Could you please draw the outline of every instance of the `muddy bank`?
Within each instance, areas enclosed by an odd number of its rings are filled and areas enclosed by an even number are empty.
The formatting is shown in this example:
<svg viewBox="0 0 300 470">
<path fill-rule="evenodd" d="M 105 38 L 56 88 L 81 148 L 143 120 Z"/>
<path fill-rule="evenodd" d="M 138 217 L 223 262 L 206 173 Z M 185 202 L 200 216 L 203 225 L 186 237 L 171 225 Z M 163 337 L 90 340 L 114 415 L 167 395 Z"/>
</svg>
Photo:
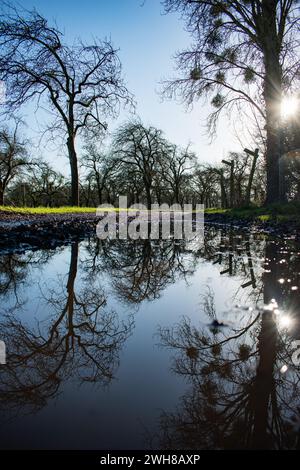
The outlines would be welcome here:
<svg viewBox="0 0 300 470">
<path fill-rule="evenodd" d="M 251 231 L 263 233 L 277 237 L 290 237 L 294 238 L 299 241 L 300 239 L 300 228 L 299 221 L 295 221 L 291 220 L 287 222 L 279 222 L 275 220 L 262 221 L 252 218 L 240 218 L 227 214 L 217 214 L 205 214 L 205 223 L 208 224 L 218 225 L 222 225 L 242 230 L 251 230 Z"/>
<path fill-rule="evenodd" d="M 18 214 L 0 211 L 0 252 L 15 251 L 23 251 L 27 249 L 53 249 L 57 246 L 69 243 L 75 240 L 79 240 L 96 235 L 96 226 L 100 219 L 96 214 L 88 213 L 60 214 L 43 214 L 39 215 L 27 214 Z M 282 224 L 271 222 L 258 222 L 248 219 L 240 219 L 231 217 L 225 214 L 205 214 L 205 223 L 211 225 L 220 225 L 239 230 L 249 230 L 268 234 L 279 237 L 290 237 L 300 240 L 299 231 L 299 225 L 293 222 Z"/>
<path fill-rule="evenodd" d="M 23 251 L 26 249 L 52 249 L 60 245 L 72 242 L 72 240 L 78 240 L 95 235 L 96 226 L 100 218 L 91 213 L 61 214 L 46 214 L 39 215 L 27 214 L 25 215 L 0 212 L 0 251 L 13 251 L 18 250 Z"/>
</svg>

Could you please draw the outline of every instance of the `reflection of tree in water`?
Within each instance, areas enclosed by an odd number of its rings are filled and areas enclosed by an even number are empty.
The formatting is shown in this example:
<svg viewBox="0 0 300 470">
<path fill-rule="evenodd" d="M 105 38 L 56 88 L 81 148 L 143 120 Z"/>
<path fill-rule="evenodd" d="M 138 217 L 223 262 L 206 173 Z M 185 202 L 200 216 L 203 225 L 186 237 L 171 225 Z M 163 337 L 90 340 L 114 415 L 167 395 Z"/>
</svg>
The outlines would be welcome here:
<svg viewBox="0 0 300 470">
<path fill-rule="evenodd" d="M 291 365 L 290 360 L 291 350 L 289 345 L 280 338 L 271 312 L 264 312 L 260 318 L 253 319 L 245 328 L 237 331 L 230 337 L 207 332 L 206 328 L 198 330 L 185 319 L 174 331 L 166 330 L 162 331 L 162 344 L 175 350 L 177 354 L 174 364 L 175 373 L 186 376 L 193 383 L 189 394 L 183 397 L 179 411 L 172 414 L 165 413 L 161 419 L 163 435 L 161 444 L 163 448 L 177 449 L 192 448 L 293 448 L 299 446 L 299 432 L 293 428 L 291 418 L 299 413 L 299 375 L 294 372 L 283 375 L 280 371 L 282 363 Z"/>
<path fill-rule="evenodd" d="M 191 393 L 183 398 L 182 407 L 176 415 L 165 414 L 161 421 L 164 433 L 163 446 L 171 448 L 262 447 L 295 447 L 297 438 L 289 420 L 297 410 L 298 400 L 297 376 L 291 365 L 291 340 L 299 338 L 299 290 L 292 291 L 291 287 L 299 286 L 299 257 L 295 249 L 291 250 L 287 242 L 268 242 L 262 237 L 238 235 L 233 232 L 212 228 L 206 231 L 205 245 L 191 247 L 187 243 L 170 240 L 159 242 L 147 240 L 140 241 L 122 240 L 109 241 L 91 240 L 84 244 L 84 258 L 81 270 L 85 276 L 80 288 L 75 287 L 78 259 L 78 244 L 73 245 L 66 289 L 44 293 L 45 300 L 56 315 L 31 327 L 16 319 L 12 313 L 3 317 L 0 326 L 8 351 L 8 362 L 0 376 L 0 401 L 5 409 L 33 411 L 45 405 L 48 399 L 58 393 L 62 380 L 73 377 L 101 384 L 109 383 L 118 364 L 119 351 L 131 330 L 132 322 L 122 323 L 114 312 L 108 312 L 105 307 L 106 301 L 103 291 L 94 287 L 93 280 L 103 274 L 108 276 L 119 299 L 135 305 L 145 300 L 157 299 L 167 286 L 193 273 L 200 260 L 207 259 L 219 266 L 221 276 L 235 276 L 241 280 L 241 288 L 249 291 L 252 299 L 269 304 L 272 298 L 294 318 L 293 330 L 284 337 L 275 320 L 274 312 L 266 311 L 260 316 L 246 312 L 237 329 L 230 332 L 228 328 L 196 328 L 186 319 L 176 328 L 162 331 L 162 343 L 176 350 L 175 371 L 190 378 L 192 384 Z M 2 263 L 1 291 L 3 295 L 16 291 L 27 275 L 26 255 L 10 256 L 10 263 Z M 215 308 L 212 296 L 206 295 L 205 310 L 214 318 Z M 284 363 L 292 370 L 285 375 L 278 372 Z M 37 252 L 28 262 L 34 263 L 43 252 Z"/>
<path fill-rule="evenodd" d="M 272 294 L 269 298 L 276 298 L 277 302 L 289 308 L 289 301 L 299 293 L 298 289 L 291 293 L 291 288 L 300 288 L 300 274 L 299 270 L 300 254 L 300 249 L 293 240 L 287 238 L 271 240 L 266 236 L 259 234 L 240 233 L 230 229 L 218 229 L 214 227 L 208 227 L 205 232 L 205 242 L 196 252 L 196 256 L 211 261 L 214 265 L 219 266 L 221 276 L 233 276 L 241 280 L 240 292 L 244 290 L 249 295 L 249 300 L 253 303 L 266 302 L 266 292 L 270 287 L 272 277 Z M 278 280 L 283 281 L 281 285 Z"/>
<path fill-rule="evenodd" d="M 12 410 L 33 411 L 45 405 L 48 399 L 56 395 L 63 380 L 73 377 L 79 378 L 81 382 L 85 381 L 104 384 L 108 384 L 111 380 L 118 363 L 118 357 L 121 346 L 130 334 L 133 321 L 120 322 L 115 312 L 105 310 L 106 300 L 103 291 L 90 284 L 77 290 L 75 286 L 78 258 L 78 244 L 74 243 L 71 249 L 71 258 L 66 289 L 60 294 L 56 291 L 51 291 L 49 295 L 44 294 L 46 303 L 51 306 L 51 318 L 37 324 L 31 327 L 18 320 L 10 313 L 4 316 L 1 321 L 1 334 L 7 348 L 7 364 L 1 372 L 0 381 L 0 401 L 4 407 Z"/>
<path fill-rule="evenodd" d="M 165 240 L 160 243 L 149 240 L 141 240 L 137 241 L 127 240 L 118 240 L 111 242 L 102 242 L 98 240 L 87 248 L 91 255 L 87 261 L 87 271 L 89 275 L 96 272 L 108 272 L 110 276 L 114 291 L 120 300 L 131 303 L 136 304 L 146 300 L 150 300 L 157 299 L 168 285 L 173 283 L 180 277 L 186 277 L 194 272 L 196 265 L 196 260 L 188 257 L 184 242 L 177 242 L 173 240 Z M 93 256 L 96 252 L 98 257 Z"/>
<path fill-rule="evenodd" d="M 18 305 L 21 301 L 18 294 L 21 286 L 26 283 L 26 281 L 30 268 L 35 266 L 40 267 L 49 261 L 52 255 L 53 256 L 55 252 L 45 251 L 34 252 L 30 251 L 23 254 L 12 253 L 5 254 L 0 256 L 0 296 L 5 296 L 13 292 Z"/>
<path fill-rule="evenodd" d="M 299 384 L 300 375 L 291 360 L 293 349 L 291 342 L 293 338 L 280 328 L 275 308 L 258 313 L 252 314 L 246 323 L 235 330 L 202 327 L 196 328 L 186 317 L 173 329 L 164 329 L 160 331 L 162 344 L 176 352 L 173 368 L 175 372 L 188 378 L 192 385 L 188 394 L 183 397 L 178 411 L 174 413 L 164 413 L 161 418 L 161 447 L 170 449 L 251 448 L 300 448 L 300 432 L 292 422 L 299 420 L 300 409 Z M 211 313 L 211 299 L 204 303 Z M 283 374 L 282 365 L 288 366 L 288 372 Z"/>
</svg>

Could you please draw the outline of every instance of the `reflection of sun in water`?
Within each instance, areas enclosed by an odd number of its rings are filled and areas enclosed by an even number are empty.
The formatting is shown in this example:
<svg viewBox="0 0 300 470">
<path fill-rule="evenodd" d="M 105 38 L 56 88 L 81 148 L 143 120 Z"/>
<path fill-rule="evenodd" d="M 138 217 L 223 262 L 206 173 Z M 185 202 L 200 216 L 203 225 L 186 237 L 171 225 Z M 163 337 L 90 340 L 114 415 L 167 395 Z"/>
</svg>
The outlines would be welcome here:
<svg viewBox="0 0 300 470">
<path fill-rule="evenodd" d="M 297 112 L 299 112 L 300 101 L 298 97 L 292 96 L 287 96 L 282 99 L 281 104 L 281 111 L 282 117 L 283 119 L 287 119 L 291 117 L 296 115 Z"/>
<path fill-rule="evenodd" d="M 278 321 L 279 326 L 282 328 L 288 329 L 289 328 L 292 326 L 292 319 L 289 315 L 285 314 L 281 315 L 280 314 Z"/>
</svg>

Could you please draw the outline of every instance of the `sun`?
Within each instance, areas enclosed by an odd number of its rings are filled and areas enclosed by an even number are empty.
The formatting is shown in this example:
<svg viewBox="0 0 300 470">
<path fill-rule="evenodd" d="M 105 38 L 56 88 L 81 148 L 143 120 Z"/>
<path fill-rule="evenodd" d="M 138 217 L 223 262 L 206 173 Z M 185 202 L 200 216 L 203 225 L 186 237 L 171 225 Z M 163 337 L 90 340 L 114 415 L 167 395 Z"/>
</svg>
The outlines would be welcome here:
<svg viewBox="0 0 300 470">
<path fill-rule="evenodd" d="M 293 321 L 291 317 L 290 316 L 285 314 L 279 317 L 279 326 L 283 329 L 288 329 L 293 325 Z"/>
<path fill-rule="evenodd" d="M 281 106 L 281 114 L 283 119 L 287 119 L 294 116 L 299 112 L 300 102 L 299 98 L 296 96 L 287 96 L 282 99 Z"/>
</svg>

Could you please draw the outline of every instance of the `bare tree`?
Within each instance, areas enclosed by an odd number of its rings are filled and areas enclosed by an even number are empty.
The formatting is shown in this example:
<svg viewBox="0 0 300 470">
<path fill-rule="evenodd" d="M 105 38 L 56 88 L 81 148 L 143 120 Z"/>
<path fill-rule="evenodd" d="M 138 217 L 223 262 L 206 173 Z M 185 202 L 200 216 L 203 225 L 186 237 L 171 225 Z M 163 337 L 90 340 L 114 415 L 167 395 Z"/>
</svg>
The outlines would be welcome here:
<svg viewBox="0 0 300 470">
<path fill-rule="evenodd" d="M 49 128 L 53 130 L 63 131 L 67 138 L 66 142 L 70 164 L 72 185 L 71 196 L 71 202 L 74 206 L 79 204 L 79 190 L 78 163 L 76 145 L 76 138 L 81 131 L 88 129 L 94 131 L 104 130 L 108 127 L 105 119 L 118 113 L 120 102 L 131 102 L 131 97 L 121 77 L 121 64 L 116 50 L 108 40 L 102 41 L 96 40 L 92 45 L 86 45 L 79 40 L 71 47 L 63 42 L 63 35 L 56 27 L 50 26 L 45 18 L 35 11 L 30 12 L 24 11 L 20 12 L 12 7 L 8 7 L 8 11 L 0 15 L 0 79 L 6 83 L 7 93 L 7 99 L 3 109 L 7 112 L 15 110 L 28 101 L 36 97 L 39 106 L 44 97 L 53 112 L 54 122 Z"/>
<path fill-rule="evenodd" d="M 100 151 L 96 144 L 93 142 L 86 146 L 84 155 L 81 161 L 81 167 L 85 169 L 88 172 L 87 175 L 89 182 L 95 184 L 98 198 L 98 204 L 102 204 L 103 200 L 103 193 L 105 189 L 107 189 L 108 178 L 112 176 L 114 171 L 116 168 L 116 162 L 110 158 L 104 153 Z"/>
<path fill-rule="evenodd" d="M 13 180 L 29 163 L 26 152 L 26 142 L 20 138 L 18 131 L 19 127 L 19 123 L 16 123 L 12 131 L 7 128 L 0 129 L 0 205 L 4 205 L 4 194 L 7 187 Z"/>
<path fill-rule="evenodd" d="M 54 205 L 58 205 L 65 202 L 64 195 L 67 191 L 66 182 L 64 177 L 61 173 L 57 172 L 46 162 L 42 162 L 38 165 L 34 165 L 30 170 L 26 186 L 26 192 L 33 206 L 40 205 L 44 205 L 48 207 L 53 207 Z"/>
<path fill-rule="evenodd" d="M 217 109 L 210 117 L 209 124 L 213 128 L 220 113 L 224 108 L 230 111 L 235 107 L 239 112 L 249 106 L 265 124 L 266 142 L 267 189 L 266 203 L 270 203 L 280 200 L 279 162 L 282 151 L 281 132 L 281 106 L 282 94 L 295 85 L 299 71 L 299 8 L 297 0 L 246 0 L 242 1 L 194 0 L 163 0 L 166 12 L 180 11 L 194 40 L 191 48 L 177 55 L 178 66 L 182 73 L 181 77 L 166 84 L 165 93 L 172 98 L 179 93 L 185 102 L 190 104 L 202 96 L 212 96 L 211 104 Z"/>
<path fill-rule="evenodd" d="M 206 205 L 206 207 L 211 207 L 212 201 L 216 199 L 215 196 L 218 191 L 219 187 L 219 175 L 217 169 L 209 165 L 198 165 L 195 170 L 192 179 L 191 184 L 196 195 L 198 200 L 200 197 L 200 203 Z"/>
<path fill-rule="evenodd" d="M 188 148 L 185 150 L 181 150 L 175 146 L 170 146 L 170 150 L 167 158 L 161 159 L 161 165 L 163 176 L 164 183 L 167 182 L 173 192 L 173 196 L 176 204 L 180 204 L 182 201 L 182 188 L 185 177 L 192 168 L 195 163 L 195 155 L 190 152 Z"/>
<path fill-rule="evenodd" d="M 126 168 L 131 167 L 143 182 L 145 190 L 148 209 L 151 209 L 153 184 L 155 176 L 159 171 L 159 164 L 169 150 L 169 145 L 162 135 L 162 131 L 154 127 L 145 127 L 138 121 L 123 125 L 118 131 L 114 140 L 115 156 L 120 165 Z"/>
</svg>

